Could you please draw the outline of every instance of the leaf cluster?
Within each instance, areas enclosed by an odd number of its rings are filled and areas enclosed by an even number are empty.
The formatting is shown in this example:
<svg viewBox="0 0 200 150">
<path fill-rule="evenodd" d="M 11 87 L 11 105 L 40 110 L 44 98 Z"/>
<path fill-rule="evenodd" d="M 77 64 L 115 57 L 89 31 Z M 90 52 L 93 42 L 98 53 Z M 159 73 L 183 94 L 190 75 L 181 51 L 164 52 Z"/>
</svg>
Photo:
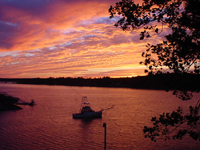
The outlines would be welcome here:
<svg viewBox="0 0 200 150">
<path fill-rule="evenodd" d="M 140 41 L 151 36 L 150 32 L 153 32 L 157 34 L 161 33 L 164 29 L 163 28 L 164 26 L 170 29 L 171 33 L 165 35 L 163 42 L 155 45 L 147 44 L 147 50 L 141 54 L 145 60 L 141 64 L 147 65 L 148 69 L 146 72 L 152 73 L 163 72 L 163 67 L 167 67 L 170 70 L 176 73 L 190 72 L 198 74 L 200 73 L 200 29 L 200 10 L 199 8 L 200 4 L 200 0 L 143 0 L 142 5 L 136 4 L 131 0 L 121 0 L 123 1 L 116 3 L 115 7 L 111 6 L 109 10 L 110 18 L 112 18 L 116 16 L 120 16 L 120 18 L 115 24 L 115 26 L 119 26 L 124 30 L 132 30 L 143 29 L 140 34 Z M 157 26 L 161 24 L 160 28 Z"/>
<path fill-rule="evenodd" d="M 193 91 L 179 90 L 175 90 L 173 93 L 173 95 L 177 95 L 175 96 L 184 101 L 191 100 L 193 96 Z M 194 91 L 197 92 L 199 91 Z"/>
<path fill-rule="evenodd" d="M 181 140 L 184 136 L 185 135 L 187 134 L 195 140 L 199 140 L 200 142 L 200 130 L 198 124 L 199 119 L 200 121 L 199 110 L 200 106 L 199 102 L 200 102 L 199 100 L 197 104 L 195 107 L 190 106 L 189 109 L 189 114 L 184 115 L 181 107 L 178 108 L 177 111 L 173 111 L 172 113 L 164 113 L 157 118 L 158 117 L 152 117 L 151 122 L 152 120 L 153 126 L 154 127 L 150 127 L 144 126 L 144 127 L 143 131 L 145 135 L 145 138 L 149 138 L 153 141 L 156 142 L 158 136 L 164 136 L 165 140 L 171 139 L 170 138 L 171 134 L 174 140 L 177 139 Z"/>
</svg>

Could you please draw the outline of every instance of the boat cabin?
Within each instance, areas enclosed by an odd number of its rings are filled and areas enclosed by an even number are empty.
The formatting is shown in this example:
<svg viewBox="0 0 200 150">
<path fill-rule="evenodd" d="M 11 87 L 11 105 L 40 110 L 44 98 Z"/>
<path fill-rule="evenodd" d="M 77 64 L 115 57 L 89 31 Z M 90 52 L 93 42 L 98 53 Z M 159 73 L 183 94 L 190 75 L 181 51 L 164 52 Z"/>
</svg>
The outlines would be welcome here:
<svg viewBox="0 0 200 150">
<path fill-rule="evenodd" d="M 81 113 L 90 112 L 95 112 L 89 107 L 91 106 L 84 106 L 83 108 L 82 106 Z"/>
</svg>

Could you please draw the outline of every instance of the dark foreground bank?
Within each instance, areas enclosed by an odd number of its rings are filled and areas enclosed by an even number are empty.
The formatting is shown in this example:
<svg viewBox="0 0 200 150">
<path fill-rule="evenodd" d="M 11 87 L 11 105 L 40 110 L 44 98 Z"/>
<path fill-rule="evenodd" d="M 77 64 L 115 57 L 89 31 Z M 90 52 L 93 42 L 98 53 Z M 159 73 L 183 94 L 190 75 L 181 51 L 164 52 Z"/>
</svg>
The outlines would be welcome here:
<svg viewBox="0 0 200 150">
<path fill-rule="evenodd" d="M 4 94 L 0 93 L 0 111 L 12 110 L 16 110 L 23 109 L 15 104 L 18 102 L 18 99 L 14 97 Z"/>
</svg>

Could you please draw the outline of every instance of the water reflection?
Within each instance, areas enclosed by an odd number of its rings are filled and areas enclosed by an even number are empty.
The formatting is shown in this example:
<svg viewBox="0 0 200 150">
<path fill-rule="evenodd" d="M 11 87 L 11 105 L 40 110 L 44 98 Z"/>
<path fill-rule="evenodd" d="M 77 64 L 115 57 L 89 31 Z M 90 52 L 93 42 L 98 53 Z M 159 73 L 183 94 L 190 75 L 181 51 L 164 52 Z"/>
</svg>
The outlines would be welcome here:
<svg viewBox="0 0 200 150">
<path fill-rule="evenodd" d="M 101 120 L 101 118 L 85 118 L 80 120 L 82 121 L 82 122 L 86 124 L 88 124 L 92 123 L 93 120 Z"/>
<path fill-rule="evenodd" d="M 77 120 L 72 118 L 72 113 L 77 112 L 80 108 L 81 97 L 70 88 L 72 87 L 60 86 L 46 86 L 34 85 L 0 84 L 0 92 L 6 92 L 11 95 L 26 101 L 35 100 L 36 105 L 33 107 L 22 106 L 24 110 L 0 113 L 0 139 L 0 144 L 2 148 L 7 149 L 50 149 L 66 149 L 83 150 L 88 149 L 103 150 L 104 130 L 102 126 L 103 122 L 106 122 L 107 126 L 107 149 L 124 150 L 136 149 L 137 150 L 150 149 L 148 150 L 160 149 L 164 150 L 171 149 L 179 149 L 183 148 L 188 150 L 193 149 L 199 149 L 199 142 L 193 141 L 186 137 L 181 141 L 175 141 L 165 142 L 161 139 L 158 143 L 154 143 L 144 138 L 143 131 L 142 132 L 144 126 L 150 124 L 151 117 L 163 112 L 169 112 L 176 109 L 180 105 L 182 105 L 182 101 L 177 100 L 172 94 L 164 91 L 145 90 L 141 90 L 114 88 L 74 87 L 79 94 L 83 95 L 87 95 L 94 110 L 99 110 L 102 108 L 108 108 L 115 104 L 114 109 L 110 109 L 103 112 L 102 118 L 92 119 L 83 119 Z M 187 107 L 191 102 L 187 102 Z"/>
</svg>

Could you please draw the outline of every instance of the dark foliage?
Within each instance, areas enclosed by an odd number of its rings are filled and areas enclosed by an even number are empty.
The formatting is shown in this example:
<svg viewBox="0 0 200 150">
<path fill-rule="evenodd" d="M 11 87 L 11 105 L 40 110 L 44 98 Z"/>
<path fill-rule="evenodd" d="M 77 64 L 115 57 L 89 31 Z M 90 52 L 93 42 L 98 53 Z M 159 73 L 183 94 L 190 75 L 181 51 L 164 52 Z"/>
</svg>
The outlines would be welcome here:
<svg viewBox="0 0 200 150">
<path fill-rule="evenodd" d="M 176 132 L 173 136 L 172 135 L 173 139 L 177 139 L 181 140 L 182 139 L 184 135 L 188 134 L 195 140 L 200 140 L 200 135 L 199 126 L 198 122 L 200 118 L 200 116 L 198 116 L 200 104 L 200 100 L 195 107 L 189 106 L 190 110 L 189 114 L 184 115 L 180 106 L 177 110 L 178 111 L 174 111 L 171 113 L 164 113 L 157 118 L 158 117 L 152 117 L 153 127 L 144 127 L 143 131 L 146 137 L 150 138 L 151 140 L 155 142 L 157 137 L 161 135 L 165 137 L 165 141 L 166 140 L 170 139 L 170 134 L 176 131 Z M 177 130 L 181 127 L 182 129 Z"/>
<path fill-rule="evenodd" d="M 200 4 L 200 0 L 144 0 L 143 5 L 136 4 L 131 0 L 123 0 L 120 2 L 116 3 L 116 6 L 111 6 L 109 10 L 110 14 L 110 19 L 117 15 L 122 17 L 114 26 L 119 26 L 124 30 L 134 30 L 144 28 L 140 35 L 140 40 L 150 37 L 150 31 L 160 34 L 159 33 L 163 31 L 163 27 L 166 26 L 171 30 L 171 34 L 167 34 L 163 42 L 155 45 L 147 44 L 147 50 L 141 54 L 146 59 L 140 63 L 148 66 L 148 70 L 151 74 L 159 71 L 163 71 L 163 66 L 167 66 L 168 68 L 176 73 L 185 72 L 190 72 L 199 74 L 200 68 L 200 29 L 200 10 L 199 8 Z M 152 57 L 154 55 L 157 59 Z M 154 23 L 157 22 L 157 24 Z"/>
<path fill-rule="evenodd" d="M 144 71 L 150 74 L 149 75 L 166 73 L 167 71 L 183 75 L 187 73 L 196 74 L 200 74 L 200 25 L 200 0 L 143 0 L 142 5 L 136 4 L 131 0 L 123 0 L 117 3 L 114 7 L 112 5 L 109 10 L 110 18 L 117 16 L 121 18 L 115 24 L 116 27 L 120 26 L 122 30 L 136 30 L 141 29 L 140 40 L 151 37 L 152 34 L 160 34 L 164 29 L 168 28 L 169 33 L 165 35 L 163 42 L 155 45 L 148 43 L 146 51 L 142 53 L 142 57 L 144 57 L 144 61 L 139 63 L 146 65 L 148 69 Z M 151 138 L 151 140 L 156 141 L 156 137 L 161 136 L 165 136 L 165 139 L 169 139 L 169 135 L 177 131 L 172 137 L 175 139 L 181 139 L 184 135 L 188 134 L 195 140 L 200 140 L 200 131 L 198 128 L 200 118 L 199 115 L 199 100 L 195 107 L 189 106 L 190 114 L 183 114 L 181 108 L 171 113 L 165 113 L 158 118 L 152 117 L 153 127 L 144 127 L 145 137 Z M 194 87 L 193 91 L 188 91 L 188 89 L 183 89 L 174 91 L 174 95 L 183 100 L 190 100 L 193 96 L 193 92 L 199 92 L 194 83 Z M 176 129 L 184 124 L 189 128 L 183 129 Z M 187 82 L 182 78 L 179 85 L 183 85 Z M 176 84 L 172 82 L 172 84 L 176 86 Z"/>
</svg>

